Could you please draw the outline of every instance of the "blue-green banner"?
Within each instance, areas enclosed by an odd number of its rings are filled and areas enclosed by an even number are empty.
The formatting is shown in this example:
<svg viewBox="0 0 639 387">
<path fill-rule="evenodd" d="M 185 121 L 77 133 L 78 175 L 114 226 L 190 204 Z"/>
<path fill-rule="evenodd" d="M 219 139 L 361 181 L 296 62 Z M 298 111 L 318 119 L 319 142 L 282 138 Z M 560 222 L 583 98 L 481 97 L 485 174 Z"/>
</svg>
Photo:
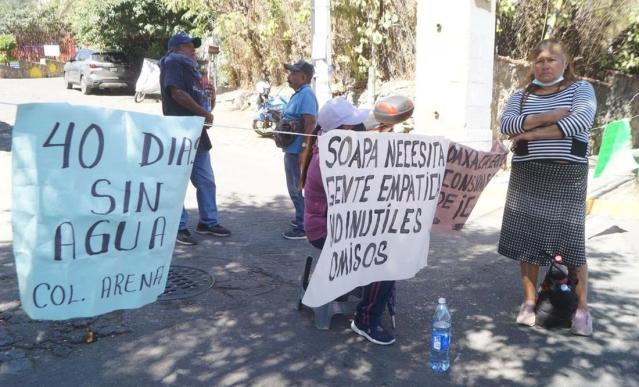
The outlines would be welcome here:
<svg viewBox="0 0 639 387">
<path fill-rule="evenodd" d="M 22 307 L 32 319 L 58 320 L 79 317 L 89 317 L 120 309 L 136 308 L 154 301 L 164 291 L 186 189 L 203 121 L 197 117 L 166 117 L 123 111 L 58 103 L 20 104 L 12 136 L 12 217 L 14 253 Z"/>
</svg>

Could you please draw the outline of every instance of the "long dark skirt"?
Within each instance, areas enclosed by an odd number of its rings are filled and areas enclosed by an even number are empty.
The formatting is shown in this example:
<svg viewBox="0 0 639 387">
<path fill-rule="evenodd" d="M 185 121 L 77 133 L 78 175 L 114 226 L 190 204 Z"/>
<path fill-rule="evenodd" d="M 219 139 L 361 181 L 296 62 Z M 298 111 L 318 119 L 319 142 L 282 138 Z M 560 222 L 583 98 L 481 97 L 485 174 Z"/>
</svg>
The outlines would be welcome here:
<svg viewBox="0 0 639 387">
<path fill-rule="evenodd" d="M 513 162 L 503 218 L 498 252 L 508 258 L 541 266 L 548 265 L 555 255 L 561 255 L 564 264 L 570 267 L 578 267 L 586 264 L 585 249 L 585 220 L 588 164 L 539 162 Z"/>
</svg>

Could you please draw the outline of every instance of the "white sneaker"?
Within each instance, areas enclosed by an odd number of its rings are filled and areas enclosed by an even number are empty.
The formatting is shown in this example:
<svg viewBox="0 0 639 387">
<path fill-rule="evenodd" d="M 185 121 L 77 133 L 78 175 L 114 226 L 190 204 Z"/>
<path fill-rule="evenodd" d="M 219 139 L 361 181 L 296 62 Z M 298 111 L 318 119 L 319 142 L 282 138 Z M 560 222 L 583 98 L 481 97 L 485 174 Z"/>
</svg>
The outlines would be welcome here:
<svg viewBox="0 0 639 387">
<path fill-rule="evenodd" d="M 536 318 L 534 310 L 534 303 L 530 302 L 525 302 L 521 304 L 519 313 L 516 319 L 517 324 L 528 326 L 534 326 Z"/>
</svg>

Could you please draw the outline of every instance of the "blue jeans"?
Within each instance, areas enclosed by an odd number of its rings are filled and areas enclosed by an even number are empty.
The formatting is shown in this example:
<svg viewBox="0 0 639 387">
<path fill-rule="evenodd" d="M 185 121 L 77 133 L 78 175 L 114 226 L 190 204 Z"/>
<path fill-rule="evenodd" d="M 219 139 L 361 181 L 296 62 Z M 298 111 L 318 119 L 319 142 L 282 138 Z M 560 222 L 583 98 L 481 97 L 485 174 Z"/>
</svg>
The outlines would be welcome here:
<svg viewBox="0 0 639 387">
<path fill-rule="evenodd" d="M 197 148 L 190 179 L 196 190 L 197 203 L 199 212 L 199 223 L 209 227 L 214 226 L 218 224 L 218 211 L 216 201 L 216 188 L 209 150 L 201 149 Z M 183 230 L 187 228 L 188 215 L 184 206 L 179 225 L 179 230 Z"/>
<path fill-rule="evenodd" d="M 286 179 L 288 192 L 295 208 L 295 220 L 298 225 L 300 225 L 299 228 L 303 230 L 304 212 L 304 199 L 301 191 L 299 187 L 299 182 L 301 174 L 299 160 L 299 154 L 285 153 L 284 156 L 284 160 Z"/>
</svg>

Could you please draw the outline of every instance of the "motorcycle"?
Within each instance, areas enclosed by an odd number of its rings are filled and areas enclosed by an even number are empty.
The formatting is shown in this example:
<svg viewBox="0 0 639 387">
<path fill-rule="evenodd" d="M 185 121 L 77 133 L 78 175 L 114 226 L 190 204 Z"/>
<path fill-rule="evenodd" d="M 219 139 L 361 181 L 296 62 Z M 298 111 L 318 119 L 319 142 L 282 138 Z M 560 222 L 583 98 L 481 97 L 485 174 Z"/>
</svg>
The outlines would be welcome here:
<svg viewBox="0 0 639 387">
<path fill-rule="evenodd" d="M 258 93 L 256 102 L 257 110 L 253 120 L 253 128 L 257 134 L 263 137 L 272 136 L 272 132 L 282 118 L 285 109 L 288 102 L 285 98 L 279 95 L 275 97 L 269 95 L 271 87 L 270 83 L 263 81 L 259 81 L 256 86 L 256 92 Z"/>
<path fill-rule="evenodd" d="M 134 100 L 137 104 L 141 102 L 148 96 L 152 96 L 159 98 L 161 93 L 160 86 L 160 72 L 159 61 L 154 59 L 144 58 L 140 75 L 136 83 Z"/>
</svg>

